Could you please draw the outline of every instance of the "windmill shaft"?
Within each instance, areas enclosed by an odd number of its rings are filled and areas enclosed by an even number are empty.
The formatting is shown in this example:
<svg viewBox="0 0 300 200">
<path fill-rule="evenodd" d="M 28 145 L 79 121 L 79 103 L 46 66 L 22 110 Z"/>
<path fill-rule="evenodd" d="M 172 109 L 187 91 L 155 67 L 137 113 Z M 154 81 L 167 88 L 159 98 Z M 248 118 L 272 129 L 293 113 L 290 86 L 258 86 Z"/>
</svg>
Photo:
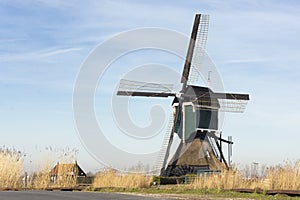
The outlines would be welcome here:
<svg viewBox="0 0 300 200">
<path fill-rule="evenodd" d="M 181 83 L 183 83 L 183 90 L 185 89 L 186 85 L 186 84 L 188 80 L 189 75 L 191 66 L 191 62 L 193 55 L 195 45 L 196 41 L 196 38 L 200 21 L 201 14 L 196 14 L 194 23 L 193 28 L 191 35 L 191 36 L 188 49 L 186 58 L 184 66 L 184 68 L 182 76 Z"/>
</svg>

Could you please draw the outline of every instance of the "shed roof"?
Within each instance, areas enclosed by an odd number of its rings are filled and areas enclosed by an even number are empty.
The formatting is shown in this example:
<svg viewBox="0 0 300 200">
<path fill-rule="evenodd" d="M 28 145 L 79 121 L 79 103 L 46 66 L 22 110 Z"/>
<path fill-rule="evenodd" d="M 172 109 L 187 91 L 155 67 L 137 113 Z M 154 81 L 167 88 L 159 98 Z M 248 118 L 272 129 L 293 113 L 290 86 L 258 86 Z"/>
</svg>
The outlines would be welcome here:
<svg viewBox="0 0 300 200">
<path fill-rule="evenodd" d="M 86 174 L 85 173 L 77 163 L 77 162 L 73 163 L 57 163 L 54 168 L 50 171 L 50 175 L 52 176 L 69 175 L 86 176 Z"/>
</svg>

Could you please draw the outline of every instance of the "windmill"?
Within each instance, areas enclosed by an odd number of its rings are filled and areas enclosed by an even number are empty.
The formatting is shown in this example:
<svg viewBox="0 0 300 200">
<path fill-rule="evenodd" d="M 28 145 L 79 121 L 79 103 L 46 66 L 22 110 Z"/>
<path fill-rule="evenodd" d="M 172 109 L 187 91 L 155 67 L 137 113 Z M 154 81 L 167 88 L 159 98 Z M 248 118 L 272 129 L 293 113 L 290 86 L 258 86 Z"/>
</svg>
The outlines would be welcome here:
<svg viewBox="0 0 300 200">
<path fill-rule="evenodd" d="M 229 167 L 222 150 L 222 143 L 227 143 L 231 152 L 230 148 L 233 143 L 231 139 L 226 140 L 222 138 L 222 133 L 219 129 L 219 112 L 223 111 L 234 112 L 243 112 L 249 99 L 249 94 L 221 93 L 215 92 L 209 87 L 197 86 L 192 84 L 199 76 L 199 69 L 201 66 L 207 39 L 209 15 L 196 14 L 181 79 L 182 89 L 177 93 L 172 91 L 172 85 L 155 83 L 147 83 L 121 79 L 117 95 L 129 96 L 152 97 L 175 97 L 172 103 L 173 111 L 169 131 L 167 131 L 159 157 L 157 165 L 162 176 L 181 176 L 187 174 L 195 174 L 202 170 L 207 171 L 220 171 Z M 180 139 L 180 143 L 172 157 L 170 151 L 175 136 Z M 210 82 L 210 70 L 208 82 Z"/>
</svg>

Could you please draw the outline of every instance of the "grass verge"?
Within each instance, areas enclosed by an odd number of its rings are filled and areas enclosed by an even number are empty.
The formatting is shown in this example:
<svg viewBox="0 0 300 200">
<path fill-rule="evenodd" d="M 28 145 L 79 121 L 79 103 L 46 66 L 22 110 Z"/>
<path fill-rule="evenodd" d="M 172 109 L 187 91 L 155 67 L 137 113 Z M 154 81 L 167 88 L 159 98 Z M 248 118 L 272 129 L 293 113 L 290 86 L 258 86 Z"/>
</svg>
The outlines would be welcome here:
<svg viewBox="0 0 300 200">
<path fill-rule="evenodd" d="M 162 198 L 166 197 L 170 198 L 187 199 L 195 199 L 193 200 L 202 199 L 242 199 L 255 199 L 278 200 L 300 200 L 300 197 L 292 197 L 285 195 L 269 195 L 254 193 L 243 193 L 230 191 L 226 190 L 216 189 L 187 189 L 185 185 L 174 185 L 176 186 L 171 186 L 151 188 L 96 188 L 96 192 L 113 192 L 120 193 L 139 194 L 157 196 Z"/>
</svg>

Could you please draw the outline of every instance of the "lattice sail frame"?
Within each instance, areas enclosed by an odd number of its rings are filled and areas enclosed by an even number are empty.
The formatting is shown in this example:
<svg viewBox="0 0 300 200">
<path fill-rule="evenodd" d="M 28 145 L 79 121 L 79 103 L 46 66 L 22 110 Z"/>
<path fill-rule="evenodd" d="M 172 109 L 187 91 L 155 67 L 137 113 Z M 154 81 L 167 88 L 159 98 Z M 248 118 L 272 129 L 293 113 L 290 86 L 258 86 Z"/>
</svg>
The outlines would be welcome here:
<svg viewBox="0 0 300 200">
<path fill-rule="evenodd" d="M 208 98 L 197 98 L 194 102 L 193 100 L 194 105 L 203 109 L 209 109 L 207 110 L 214 109 L 218 109 L 218 111 L 223 112 L 244 113 L 243 112 L 245 111 L 248 101 L 249 100 L 231 99 L 226 99 Z"/>
<path fill-rule="evenodd" d="M 164 84 L 155 83 L 151 83 L 136 81 L 121 79 L 120 81 L 118 90 L 128 92 L 146 92 L 165 93 L 172 93 L 174 88 L 174 85 L 172 84 L 168 84 L 162 83 Z"/>
<path fill-rule="evenodd" d="M 248 103 L 248 100 L 244 100 L 230 99 L 218 99 L 220 106 L 220 110 L 218 111 L 225 112 L 242 113 L 244 112 Z"/>
<path fill-rule="evenodd" d="M 209 19 L 209 15 L 201 15 L 199 26 L 196 38 L 195 44 L 194 51 L 191 63 L 191 69 L 188 80 L 188 85 L 197 81 L 199 81 L 198 80 L 200 76 L 200 69 L 203 64 L 203 58 L 207 55 L 205 51 L 208 35 Z"/>
</svg>

